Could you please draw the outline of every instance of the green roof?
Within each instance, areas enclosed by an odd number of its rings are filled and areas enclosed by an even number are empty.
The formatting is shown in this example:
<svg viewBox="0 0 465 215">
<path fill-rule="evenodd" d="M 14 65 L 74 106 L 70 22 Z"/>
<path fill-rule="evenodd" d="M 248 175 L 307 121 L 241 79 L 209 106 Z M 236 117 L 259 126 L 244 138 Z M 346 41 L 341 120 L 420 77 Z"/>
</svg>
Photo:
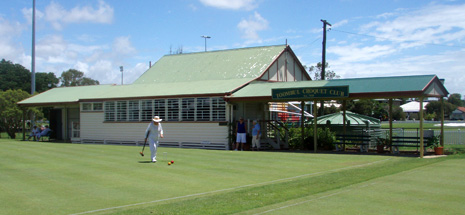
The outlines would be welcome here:
<svg viewBox="0 0 465 215">
<path fill-rule="evenodd" d="M 223 96 L 239 86 L 244 83 L 242 79 L 237 79 L 233 80 L 209 80 L 188 82 L 176 83 L 144 84 L 120 85 L 96 85 L 92 86 L 64 87 L 55 88 L 20 102 L 17 104 L 24 105 L 49 105 L 63 103 L 76 103 L 80 101 L 93 100 L 126 99 L 165 97 L 188 96 L 216 95 L 214 94 Z"/>
<path fill-rule="evenodd" d="M 259 77 L 278 57 L 285 49 L 287 45 L 281 45 L 277 46 L 273 46 L 245 48 L 217 51 L 203 52 L 186 54 L 168 55 L 163 57 L 133 83 L 135 84 L 170 83 L 186 82 L 208 80 L 222 80 L 243 79 L 247 82 Z"/>
<path fill-rule="evenodd" d="M 169 97 L 182 96 L 223 95 L 228 94 L 262 75 L 266 70 L 279 56 L 286 49 L 286 45 L 280 45 L 278 46 L 272 46 L 234 49 L 221 51 L 201 52 L 188 54 L 170 55 L 164 56 L 131 85 L 102 85 L 71 87 L 63 87 L 55 88 L 20 102 L 17 104 L 26 105 L 50 105 L 64 103 L 76 103 L 80 101 L 95 100 L 142 98 Z"/>
<path fill-rule="evenodd" d="M 264 99 L 270 99 L 272 89 L 287 88 L 327 87 L 332 86 L 349 86 L 349 98 L 359 97 L 374 98 L 403 97 L 428 96 L 447 96 L 448 93 L 438 78 L 434 75 L 420 75 L 418 76 L 403 76 L 387 77 L 365 78 L 341 79 L 330 80 L 312 81 L 284 82 L 279 82 L 275 83 L 255 81 L 231 95 L 229 99 L 242 99 L 262 97 Z"/>
<path fill-rule="evenodd" d="M 354 113 L 349 111 L 346 111 L 346 124 L 350 123 L 351 126 L 356 125 L 361 125 L 365 126 L 366 124 L 367 123 L 371 125 L 380 125 L 380 120 L 375 118 L 359 114 Z M 317 123 L 321 125 L 325 124 L 329 121 L 331 125 L 343 125 L 343 119 L 344 119 L 342 110 L 339 112 L 318 117 L 317 118 Z"/>
</svg>

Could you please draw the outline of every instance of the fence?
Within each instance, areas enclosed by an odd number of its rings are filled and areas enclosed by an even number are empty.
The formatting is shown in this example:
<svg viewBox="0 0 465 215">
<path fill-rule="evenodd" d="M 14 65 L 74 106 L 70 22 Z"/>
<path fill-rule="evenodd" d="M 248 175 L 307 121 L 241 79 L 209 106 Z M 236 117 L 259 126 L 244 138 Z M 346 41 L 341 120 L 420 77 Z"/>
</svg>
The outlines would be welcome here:
<svg viewBox="0 0 465 215">
<path fill-rule="evenodd" d="M 458 130 L 453 130 L 447 129 L 449 130 L 444 130 L 444 144 L 451 145 L 465 144 L 465 130 L 457 129 Z M 420 133 L 419 129 L 393 129 L 393 134 L 394 136 L 415 137 L 419 137 Z M 427 133 L 431 132 L 435 136 L 440 135 L 440 130 L 425 130 L 425 136 L 427 136 Z"/>
</svg>

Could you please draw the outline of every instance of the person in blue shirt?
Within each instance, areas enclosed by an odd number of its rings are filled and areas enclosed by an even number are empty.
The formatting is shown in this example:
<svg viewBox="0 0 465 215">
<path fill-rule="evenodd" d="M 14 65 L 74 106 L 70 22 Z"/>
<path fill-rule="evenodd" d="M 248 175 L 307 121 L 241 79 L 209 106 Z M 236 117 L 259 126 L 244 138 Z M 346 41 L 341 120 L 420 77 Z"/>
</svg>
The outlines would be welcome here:
<svg viewBox="0 0 465 215">
<path fill-rule="evenodd" d="M 239 150 L 238 149 L 239 143 L 241 143 L 241 151 L 242 151 L 244 147 L 244 143 L 246 143 L 246 126 L 244 121 L 242 117 L 241 117 L 236 127 L 236 138 L 235 151 Z"/>
<path fill-rule="evenodd" d="M 258 151 L 260 147 L 260 134 L 261 136 L 260 128 L 260 124 L 258 124 L 257 120 L 253 120 L 252 138 L 252 150 L 254 150 L 254 149 Z"/>
<path fill-rule="evenodd" d="M 36 140 L 37 135 L 40 133 L 40 129 L 36 126 L 34 125 L 32 130 L 29 136 L 28 140 L 30 140 L 31 137 L 33 137 L 33 140 Z"/>
<path fill-rule="evenodd" d="M 40 138 L 43 136 L 49 135 L 48 134 L 51 130 L 48 125 L 46 125 L 44 130 L 43 130 L 39 133 L 36 135 L 36 141 L 40 141 Z"/>
</svg>

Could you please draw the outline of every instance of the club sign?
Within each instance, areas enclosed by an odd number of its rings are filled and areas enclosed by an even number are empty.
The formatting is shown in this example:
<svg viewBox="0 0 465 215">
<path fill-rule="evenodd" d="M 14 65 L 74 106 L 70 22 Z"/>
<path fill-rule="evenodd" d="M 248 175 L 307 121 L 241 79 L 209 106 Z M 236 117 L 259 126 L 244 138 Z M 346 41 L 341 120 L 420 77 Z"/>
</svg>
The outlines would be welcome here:
<svg viewBox="0 0 465 215">
<path fill-rule="evenodd" d="M 272 89 L 272 99 L 279 100 L 286 100 L 290 99 L 297 100 L 302 99 L 325 98 L 343 98 L 349 96 L 349 86 L 334 86 L 332 87 L 318 87 L 296 88 L 290 88 Z"/>
</svg>

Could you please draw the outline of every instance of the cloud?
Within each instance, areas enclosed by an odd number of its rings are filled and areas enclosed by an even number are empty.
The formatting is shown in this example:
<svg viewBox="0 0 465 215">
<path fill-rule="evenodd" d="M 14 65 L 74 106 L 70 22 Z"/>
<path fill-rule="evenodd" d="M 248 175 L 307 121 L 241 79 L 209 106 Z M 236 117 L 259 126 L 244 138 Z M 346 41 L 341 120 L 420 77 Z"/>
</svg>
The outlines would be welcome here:
<svg viewBox="0 0 465 215">
<path fill-rule="evenodd" d="M 370 61 L 378 58 L 387 56 L 392 54 L 396 52 L 396 49 L 395 49 L 389 45 L 377 45 L 360 47 L 358 44 L 351 44 L 347 46 L 331 46 L 331 48 L 327 50 L 327 53 L 335 54 L 339 56 L 338 61 L 341 61 L 349 63 L 355 62 Z"/>
<path fill-rule="evenodd" d="M 115 39 L 113 43 L 113 50 L 119 54 L 128 55 L 128 54 L 132 54 L 136 52 L 136 50 L 131 44 L 129 37 L 119 37 Z"/>
<path fill-rule="evenodd" d="M 250 17 L 246 21 L 245 19 L 241 20 L 237 26 L 238 28 L 242 33 L 242 37 L 246 39 L 250 42 L 260 42 L 260 38 L 258 34 L 259 31 L 262 31 L 268 29 L 269 25 L 268 21 L 261 16 L 258 12 L 254 12 L 254 15 Z"/>
<path fill-rule="evenodd" d="M 233 10 L 252 10 L 258 7 L 258 3 L 256 3 L 256 0 L 200 0 L 200 2 L 206 6 L 215 7 L 215 8 Z"/>
<path fill-rule="evenodd" d="M 45 20 L 49 21 L 56 30 L 61 30 L 65 24 L 76 23 L 95 23 L 108 24 L 113 21 L 114 12 L 113 8 L 101 0 L 98 5 L 96 9 L 91 6 L 77 7 L 72 8 L 71 10 L 67 10 L 57 3 L 52 2 L 46 7 L 45 12 Z"/>
<path fill-rule="evenodd" d="M 27 24 L 32 24 L 32 8 L 27 8 L 29 9 L 23 8 L 22 11 L 23 15 L 27 21 L 29 23 Z M 35 15 L 36 22 L 44 17 L 44 13 L 42 12 L 36 8 Z"/>
<path fill-rule="evenodd" d="M 3 19 L 0 15 L 0 59 L 4 58 L 8 60 L 15 59 L 19 57 L 24 51 L 22 47 L 15 43 L 16 38 L 18 38 L 22 33 L 25 29 L 19 22 L 11 22 L 7 20 Z"/>
<path fill-rule="evenodd" d="M 377 61 L 373 62 L 359 62 L 349 63 L 342 61 L 331 61 L 330 63 L 331 69 L 343 78 L 355 78 L 381 76 L 401 76 L 416 75 L 435 74 L 440 78 L 445 80 L 445 86 L 450 93 L 460 93 L 464 95 L 463 84 L 465 81 L 465 76 L 456 74 L 462 74 L 465 69 L 465 65 L 463 63 L 463 59 L 465 59 L 465 50 L 461 50 L 457 51 L 451 51 L 439 53 L 432 55 L 421 55 L 406 57 L 401 59 Z"/>
<path fill-rule="evenodd" d="M 416 43 L 416 46 L 420 46 L 426 44 L 442 44 L 456 41 L 465 38 L 465 17 L 462 12 L 465 11 L 465 4 L 459 5 L 436 5 L 432 4 L 415 11 L 402 11 L 402 13 L 393 20 L 383 21 L 375 21 L 362 26 L 362 32 L 377 37 L 378 41 L 388 40 L 400 43 Z M 384 19 L 384 16 L 380 16 Z"/>
</svg>

